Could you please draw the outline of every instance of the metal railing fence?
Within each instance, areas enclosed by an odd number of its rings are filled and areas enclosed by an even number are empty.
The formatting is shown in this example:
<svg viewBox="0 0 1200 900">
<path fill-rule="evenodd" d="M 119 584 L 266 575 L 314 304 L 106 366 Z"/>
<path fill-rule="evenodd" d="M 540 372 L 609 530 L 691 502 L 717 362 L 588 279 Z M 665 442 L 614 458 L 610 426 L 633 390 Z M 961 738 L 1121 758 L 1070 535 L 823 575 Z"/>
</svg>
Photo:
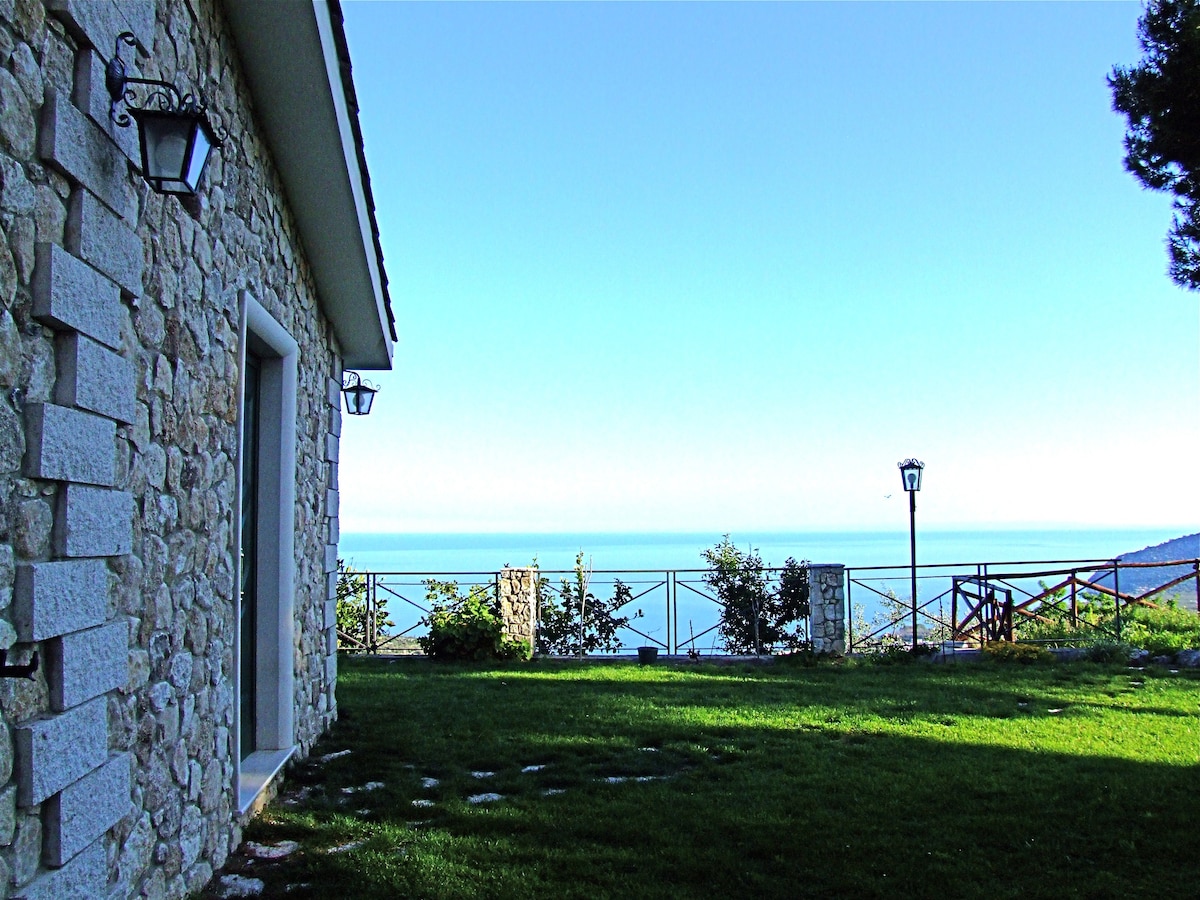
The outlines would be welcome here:
<svg viewBox="0 0 1200 900">
<path fill-rule="evenodd" d="M 986 563 L 926 564 L 917 566 L 917 641 L 970 647 L 997 640 L 1068 644 L 1100 638 L 1123 639 L 1130 607 L 1157 607 L 1172 601 L 1184 607 L 1200 607 L 1200 558 L 1144 563 L 1084 558 L 1064 561 L 1006 561 Z M 617 631 L 618 653 L 628 653 L 640 646 L 654 646 L 670 656 L 692 651 L 705 655 L 721 655 L 726 651 L 720 629 L 724 607 L 705 582 L 706 569 L 595 570 L 590 573 L 587 589 L 599 599 L 612 597 L 618 579 L 630 589 L 627 601 L 608 611 L 616 617 L 629 616 L 629 622 Z M 499 572 L 348 572 L 360 581 L 355 592 L 357 614 L 350 622 L 338 621 L 339 649 L 376 654 L 419 654 L 417 639 L 428 631 L 424 621 L 432 609 L 429 581 L 454 582 L 463 595 L 475 587 L 495 600 L 499 589 Z M 912 642 L 911 567 L 902 565 L 845 568 L 846 646 L 849 653 Z M 559 594 L 563 581 L 573 582 L 575 570 L 542 570 L 542 590 Z M 781 568 L 765 569 L 768 586 L 777 585 Z M 802 638 L 808 640 L 810 622 L 801 623 Z"/>
<path fill-rule="evenodd" d="M 589 574 L 588 591 L 603 601 L 612 597 L 618 580 L 630 589 L 629 599 L 608 611 L 616 618 L 629 616 L 629 624 L 617 630 L 618 646 L 614 653 L 632 653 L 640 646 L 653 646 L 669 656 L 692 651 L 713 656 L 725 652 L 720 628 L 724 606 L 704 581 L 705 569 L 668 569 L 660 570 L 594 570 Z M 343 620 L 338 622 L 338 649 L 375 654 L 420 654 L 417 639 L 427 633 L 426 618 L 432 610 L 429 581 L 454 582 L 463 596 L 472 588 L 483 588 L 494 601 L 498 597 L 500 572 L 399 572 L 347 571 L 350 576 L 362 581 L 355 593 L 358 613 L 351 628 Z M 575 570 L 541 570 L 542 589 L 559 596 L 563 582 L 574 583 Z M 781 568 L 763 569 L 768 589 L 778 585 Z M 806 620 L 798 624 L 802 639 L 807 640 L 810 623 Z"/>
<path fill-rule="evenodd" d="M 1118 560 L 1085 560 L 918 565 L 917 570 L 917 638 L 919 642 L 975 646 L 995 640 L 1068 645 L 1098 638 L 1123 639 L 1130 607 L 1157 607 L 1169 603 L 1200 608 L 1200 558 L 1154 562 L 1122 562 Z M 846 568 L 847 646 L 851 652 L 912 641 L 911 566 Z M 863 596 L 873 603 L 874 615 L 867 619 Z"/>
</svg>

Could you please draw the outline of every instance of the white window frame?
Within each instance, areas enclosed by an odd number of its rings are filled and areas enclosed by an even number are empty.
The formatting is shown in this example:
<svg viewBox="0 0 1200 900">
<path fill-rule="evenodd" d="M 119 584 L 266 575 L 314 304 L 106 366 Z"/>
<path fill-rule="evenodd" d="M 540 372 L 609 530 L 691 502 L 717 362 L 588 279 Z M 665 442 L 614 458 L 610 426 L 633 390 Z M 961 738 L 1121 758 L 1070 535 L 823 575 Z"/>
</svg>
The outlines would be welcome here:
<svg viewBox="0 0 1200 900">
<path fill-rule="evenodd" d="M 237 698 L 241 682 L 241 604 L 234 597 L 235 631 L 234 733 L 232 743 L 239 816 L 250 810 L 296 749 L 294 725 L 294 635 L 296 435 L 297 384 L 299 346 L 293 338 L 248 291 L 240 295 L 238 413 L 237 503 L 241 503 L 242 492 L 245 367 L 247 350 L 253 343 L 253 351 L 261 360 L 257 538 L 256 721 L 254 752 L 241 758 L 241 705 Z M 233 584 L 241 584 L 241 514 L 235 515 L 234 547 L 239 566 Z"/>
</svg>

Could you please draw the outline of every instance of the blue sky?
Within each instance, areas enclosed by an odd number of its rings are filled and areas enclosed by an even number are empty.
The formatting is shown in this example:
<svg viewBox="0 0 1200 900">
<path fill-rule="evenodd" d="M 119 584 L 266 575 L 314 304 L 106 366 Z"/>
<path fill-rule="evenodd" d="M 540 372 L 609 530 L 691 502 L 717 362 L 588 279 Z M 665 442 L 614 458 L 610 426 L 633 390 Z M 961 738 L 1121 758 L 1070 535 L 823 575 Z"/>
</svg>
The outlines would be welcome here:
<svg viewBox="0 0 1200 900">
<path fill-rule="evenodd" d="M 392 372 L 369 375 L 383 386 L 371 416 L 344 424 L 341 479 L 344 531 L 786 530 L 907 527 L 896 461 L 914 455 L 928 464 L 918 515 L 927 527 L 1055 525 L 1194 526 L 1200 490 L 1196 472 L 1199 301 L 1165 277 L 1169 200 L 1142 190 L 1121 166 L 1123 122 L 1111 109 L 1105 74 L 1138 58 L 1135 3 L 462 4 L 349 2 L 343 6 L 400 342 Z"/>
</svg>

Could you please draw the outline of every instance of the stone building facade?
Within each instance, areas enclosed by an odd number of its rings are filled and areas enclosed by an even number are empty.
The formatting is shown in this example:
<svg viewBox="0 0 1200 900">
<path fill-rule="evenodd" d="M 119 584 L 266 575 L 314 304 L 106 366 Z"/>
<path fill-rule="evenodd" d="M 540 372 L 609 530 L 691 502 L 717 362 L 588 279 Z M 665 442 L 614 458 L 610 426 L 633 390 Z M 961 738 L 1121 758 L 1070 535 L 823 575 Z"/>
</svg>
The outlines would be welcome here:
<svg viewBox="0 0 1200 900">
<path fill-rule="evenodd" d="M 33 678 L 0 678 L 0 895 L 34 898 L 181 897 L 201 888 L 239 840 L 241 824 L 263 801 L 288 758 L 305 754 L 336 716 L 335 589 L 342 368 L 387 368 L 395 340 L 338 5 L 310 0 L 285 4 L 225 0 L 0 0 L 0 643 L 10 664 L 40 660 Z M 112 125 L 103 74 L 120 32 L 131 32 L 138 47 L 126 56 L 133 73 L 202 90 L 229 140 L 213 155 L 197 196 L 185 200 L 152 192 L 140 176 L 136 129 Z"/>
</svg>

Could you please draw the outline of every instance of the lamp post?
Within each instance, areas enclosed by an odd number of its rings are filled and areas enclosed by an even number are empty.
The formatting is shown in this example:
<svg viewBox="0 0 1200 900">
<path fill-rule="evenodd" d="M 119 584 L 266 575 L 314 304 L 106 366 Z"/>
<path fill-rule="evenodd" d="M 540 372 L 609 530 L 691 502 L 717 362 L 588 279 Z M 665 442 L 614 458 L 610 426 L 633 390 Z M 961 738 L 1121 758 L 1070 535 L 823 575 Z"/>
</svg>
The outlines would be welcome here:
<svg viewBox="0 0 1200 900">
<path fill-rule="evenodd" d="M 918 608 L 917 593 L 915 526 L 915 495 L 921 488 L 924 463 L 910 458 L 898 464 L 902 477 L 903 486 L 909 497 L 910 515 L 911 598 L 912 614 L 912 648 L 915 652 L 917 645 L 917 612 Z"/>
</svg>

